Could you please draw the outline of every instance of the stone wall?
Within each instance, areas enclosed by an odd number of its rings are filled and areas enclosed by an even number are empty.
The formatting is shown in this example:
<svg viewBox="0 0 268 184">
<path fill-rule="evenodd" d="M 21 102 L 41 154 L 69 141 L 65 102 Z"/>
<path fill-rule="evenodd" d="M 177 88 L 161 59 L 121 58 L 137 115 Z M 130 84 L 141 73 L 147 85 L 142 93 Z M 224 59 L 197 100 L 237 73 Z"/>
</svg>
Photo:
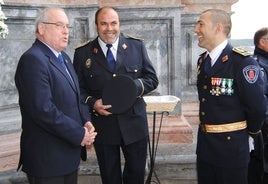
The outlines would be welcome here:
<svg viewBox="0 0 268 184">
<path fill-rule="evenodd" d="M 231 5 L 237 2 L 239 0 L 142 0 L 144 1 L 138 0 L 108 0 L 110 1 L 104 0 L 74 0 L 76 1 L 68 0 L 45 0 L 47 1 L 41 0 L 5 0 L 5 2 L 10 3 L 32 4 L 43 4 L 76 5 L 91 5 L 96 4 L 102 6 L 167 6 L 173 6 L 184 5 L 185 7 L 183 11 L 186 12 L 199 12 L 209 8 L 217 8 L 229 11 L 231 10 Z"/>
<path fill-rule="evenodd" d="M 135 7 L 119 7 L 118 10 L 120 16 L 121 28 L 121 32 L 143 38 L 149 54 L 157 72 L 160 80 L 160 84 L 158 88 L 155 92 L 159 94 L 172 94 L 180 97 L 180 90 L 176 87 L 179 80 L 179 68 L 180 52 L 178 52 L 180 45 L 180 33 L 176 30 L 180 30 L 181 20 L 179 7 L 167 7 L 163 8 L 159 7 L 149 7 L 145 8 Z M 21 54 L 30 47 L 34 39 L 34 19 L 39 9 L 44 7 L 36 5 L 26 6 L 5 5 L 5 12 L 9 19 L 5 22 L 8 24 L 10 32 L 6 39 L 1 41 L 0 59 L 1 59 L 1 72 L 0 77 L 2 78 L 0 87 L 5 90 L 0 91 L 0 106 L 11 105 L 17 103 L 17 97 L 13 79 L 17 63 Z M 93 39 L 97 36 L 95 30 L 94 19 L 93 21 L 94 14 L 98 7 L 94 5 L 90 6 L 65 7 L 69 19 L 72 26 L 70 30 L 70 42 L 67 51 L 72 59 L 75 46 L 84 41 L 89 39 Z"/>
<path fill-rule="evenodd" d="M 160 81 L 160 85 L 155 92 L 161 95 L 173 95 L 177 96 L 184 102 L 197 101 L 196 82 L 196 63 L 198 56 L 202 51 L 197 45 L 197 38 L 194 34 L 193 30 L 201 10 L 202 11 L 208 8 L 219 8 L 230 11 L 231 4 L 238 0 L 126 0 L 77 0 L 73 1 L 69 0 L 5 0 L 6 4 L 2 7 L 4 12 L 8 19 L 6 23 L 9 27 L 10 34 L 4 39 L 0 40 L 0 136 L 11 135 L 20 131 L 20 115 L 18 107 L 18 97 L 14 82 L 14 75 L 18 61 L 22 53 L 26 51 L 32 44 L 35 38 L 34 31 L 35 18 L 39 10 L 52 5 L 59 5 L 65 9 L 70 21 L 71 26 L 70 33 L 70 42 L 66 51 L 72 59 L 74 52 L 74 47 L 80 43 L 90 39 L 94 39 L 97 35 L 95 30 L 94 17 L 96 10 L 101 6 L 115 6 L 119 13 L 121 25 L 121 32 L 143 38 L 150 57 L 157 72 Z M 186 137 L 192 140 L 197 140 L 191 137 L 193 133 L 192 128 L 181 114 L 181 103 L 175 109 L 175 113 L 182 116 L 173 116 L 174 122 L 164 122 L 161 132 L 161 140 L 166 140 L 164 136 L 173 136 L 168 142 L 174 139 L 175 135 L 179 137 Z M 185 178 L 189 177 L 184 171 L 195 173 L 194 162 L 192 163 L 190 168 L 180 167 L 173 165 L 181 161 L 176 158 L 176 160 L 164 159 L 165 162 L 169 161 L 167 169 L 161 167 L 161 176 L 166 175 L 166 179 L 172 179 L 174 183 L 187 183 L 182 181 L 174 180 L 174 178 Z M 172 144 L 162 145 L 165 154 L 178 154 L 185 149 L 185 145 L 176 150 L 180 144 L 176 143 L 176 147 Z M 17 158 L 11 161 L 7 159 L 2 165 L 7 163 L 16 166 L 18 157 L 19 147 L 19 140 L 15 139 L 17 152 L 13 153 L 12 158 Z M 12 141 L 9 141 L 8 150 L 13 152 Z M 199 106 L 195 105 L 190 107 L 191 111 Z M 198 110 L 194 118 L 198 119 Z M 195 144 L 189 144 L 193 149 Z M 156 164 L 156 170 L 161 166 Z M 166 149 L 169 145 L 172 150 Z M 149 126 L 151 133 L 153 127 Z M 2 181 L 0 172 L 0 183 Z M 6 144 L 6 140 L 1 141 Z M 194 151 L 190 149 L 192 155 Z M 90 167 L 85 169 L 90 171 Z M 88 177 L 93 177 L 89 173 Z M 179 139 L 178 143 L 182 143 Z"/>
<path fill-rule="evenodd" d="M 155 93 L 162 95 L 174 95 L 179 97 L 183 101 L 197 101 L 197 95 L 195 86 L 196 76 L 196 62 L 198 55 L 202 51 L 197 45 L 197 39 L 193 32 L 194 27 L 200 12 L 208 8 L 221 8 L 230 11 L 231 5 L 238 0 L 148 0 L 144 1 L 136 0 L 112 0 L 108 1 L 102 0 L 78 0 L 74 1 L 68 0 L 49 0 L 45 1 L 39 0 L 6 0 L 5 4 L 2 8 L 7 18 L 6 23 L 9 27 L 10 34 L 5 39 L 0 40 L 0 109 L 12 106 L 16 106 L 18 102 L 17 92 L 14 83 L 14 75 L 17 63 L 21 54 L 30 47 L 34 40 L 34 24 L 35 18 L 39 10 L 47 6 L 58 5 L 64 8 L 70 20 L 72 27 L 70 30 L 70 43 L 66 51 L 72 57 L 76 45 L 89 39 L 93 39 L 97 36 L 94 23 L 94 15 L 96 10 L 101 6 L 108 5 L 115 6 L 118 10 L 120 17 L 122 32 L 138 37 L 143 38 L 150 57 L 157 71 L 161 83 Z M 180 113 L 180 107 L 177 107 L 177 112 Z"/>
</svg>

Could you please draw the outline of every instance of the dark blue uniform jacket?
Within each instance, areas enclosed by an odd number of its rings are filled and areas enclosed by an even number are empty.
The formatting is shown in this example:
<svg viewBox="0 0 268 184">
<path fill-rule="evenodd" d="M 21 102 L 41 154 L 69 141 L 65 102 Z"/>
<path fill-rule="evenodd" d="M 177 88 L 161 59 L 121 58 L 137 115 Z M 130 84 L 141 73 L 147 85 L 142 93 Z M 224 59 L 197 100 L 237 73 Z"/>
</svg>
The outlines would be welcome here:
<svg viewBox="0 0 268 184">
<path fill-rule="evenodd" d="M 263 88 L 263 81 L 260 75 L 260 69 L 257 62 L 251 57 L 243 55 L 232 50 L 232 46 L 228 44 L 225 48 L 216 62 L 213 66 L 210 73 L 206 73 L 204 70 L 204 62 L 205 54 L 201 55 L 198 61 L 198 69 L 197 84 L 200 103 L 200 111 L 199 115 L 201 124 L 215 124 L 215 125 L 231 123 L 246 120 L 247 122 L 247 129 L 224 133 L 204 133 L 200 127 L 198 133 L 197 154 L 197 158 L 215 165 L 225 167 L 237 167 L 246 166 L 249 160 L 249 156 L 248 131 L 255 132 L 260 130 L 265 114 L 265 100 Z"/>
<path fill-rule="evenodd" d="M 148 136 L 148 126 L 146 112 L 146 104 L 143 98 L 139 97 L 150 92 L 156 88 L 158 84 L 158 79 L 155 71 L 146 51 L 144 44 L 141 40 L 130 38 L 120 35 L 117 54 L 116 68 L 114 72 L 110 71 L 104 54 L 98 42 L 97 38 L 85 45 L 76 49 L 74 56 L 74 66 L 78 75 L 82 97 L 83 97 L 84 101 L 88 98 L 87 102 L 92 114 L 92 121 L 98 133 L 95 141 L 104 144 L 119 144 L 123 141 L 126 145 L 142 139 Z M 126 112 L 122 114 L 106 116 L 100 115 L 93 111 L 93 106 L 96 100 L 102 98 L 102 91 L 105 83 L 115 75 L 126 75 L 132 78 L 135 83 L 137 91 L 137 98 L 133 106 Z"/>
<path fill-rule="evenodd" d="M 265 83 L 264 88 L 266 99 L 266 107 L 268 107 L 268 69 L 268 53 L 261 49 L 257 47 L 255 47 L 255 49 L 254 54 L 256 59 L 261 67 L 263 71 L 264 77 L 264 81 Z M 268 170 L 268 108 L 266 108 L 266 117 L 262 127 L 262 131 L 264 143 L 264 170 L 267 174 Z"/>
</svg>

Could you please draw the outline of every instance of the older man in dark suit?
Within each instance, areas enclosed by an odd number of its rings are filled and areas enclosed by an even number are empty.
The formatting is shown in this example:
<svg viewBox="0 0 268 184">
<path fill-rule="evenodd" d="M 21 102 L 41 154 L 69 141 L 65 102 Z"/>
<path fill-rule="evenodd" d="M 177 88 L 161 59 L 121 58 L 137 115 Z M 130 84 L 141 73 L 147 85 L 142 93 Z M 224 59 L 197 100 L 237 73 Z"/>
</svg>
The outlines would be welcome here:
<svg viewBox="0 0 268 184">
<path fill-rule="evenodd" d="M 134 184 L 144 184 L 144 179 L 147 149 L 148 133 L 148 128 L 146 112 L 146 105 L 142 97 L 156 88 L 158 84 L 158 80 L 155 71 L 149 58 L 143 42 L 141 40 L 125 36 L 120 34 L 118 13 L 112 7 L 103 7 L 96 12 L 95 23 L 97 28 L 98 36 L 95 40 L 81 45 L 76 49 L 74 57 L 74 65 L 77 72 L 80 84 L 82 96 L 90 108 L 92 115 L 92 121 L 98 133 L 94 144 L 100 168 L 102 180 L 103 184 L 119 184 L 123 183 Z M 125 158 L 125 165 L 122 179 L 120 156 L 120 146 Z M 129 100 L 123 101 L 123 99 L 130 95 Z M 111 94 L 106 93 L 106 89 L 110 89 Z M 128 83 L 126 78 L 120 76 L 126 76 L 130 79 Z M 110 104 L 111 100 L 116 103 Z M 108 96 L 108 99 L 104 98 Z"/>
<path fill-rule="evenodd" d="M 39 13 L 36 22 L 36 39 L 32 47 L 23 54 L 20 59 L 15 76 L 15 81 L 19 94 L 19 103 L 21 111 L 22 119 L 21 150 L 20 160 L 18 169 L 22 166 L 22 170 L 27 173 L 30 184 L 77 184 L 77 174 L 81 154 L 86 160 L 86 151 L 85 146 L 91 145 L 94 140 L 96 133 L 90 121 L 90 117 L 88 112 L 88 108 L 80 103 L 80 94 L 78 80 L 71 61 L 67 54 L 63 50 L 68 46 L 69 24 L 68 19 L 63 9 L 55 8 L 47 8 Z"/>
</svg>

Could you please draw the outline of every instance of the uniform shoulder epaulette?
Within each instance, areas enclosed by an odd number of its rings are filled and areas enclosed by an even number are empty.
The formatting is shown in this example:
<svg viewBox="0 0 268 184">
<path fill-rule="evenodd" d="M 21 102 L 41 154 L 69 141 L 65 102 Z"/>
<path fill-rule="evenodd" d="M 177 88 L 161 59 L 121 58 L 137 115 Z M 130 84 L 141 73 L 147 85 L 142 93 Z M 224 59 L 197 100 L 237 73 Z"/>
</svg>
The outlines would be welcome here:
<svg viewBox="0 0 268 184">
<path fill-rule="evenodd" d="M 244 49 L 246 48 L 240 47 L 234 47 L 232 50 L 237 53 L 244 56 L 251 56 L 254 54 L 251 52 Z"/>
<path fill-rule="evenodd" d="M 86 45 L 91 41 L 89 40 L 87 41 L 82 43 L 76 46 L 75 49 L 77 49 Z"/>
<path fill-rule="evenodd" d="M 127 38 L 133 39 L 137 40 L 144 41 L 144 39 L 132 36 L 127 34 L 122 34 Z"/>
</svg>

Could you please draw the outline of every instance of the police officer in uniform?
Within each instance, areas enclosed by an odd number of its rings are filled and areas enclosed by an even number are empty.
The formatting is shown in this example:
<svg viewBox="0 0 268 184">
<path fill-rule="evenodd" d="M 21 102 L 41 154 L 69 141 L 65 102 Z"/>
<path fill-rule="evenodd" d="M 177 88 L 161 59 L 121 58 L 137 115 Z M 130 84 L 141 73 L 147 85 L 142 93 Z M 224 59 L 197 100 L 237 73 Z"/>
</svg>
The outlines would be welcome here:
<svg viewBox="0 0 268 184">
<path fill-rule="evenodd" d="M 76 48 L 74 56 L 74 66 L 78 75 L 82 95 L 85 103 L 89 106 L 92 117 L 92 121 L 98 134 L 95 140 L 95 148 L 103 184 L 119 184 L 123 183 L 134 184 L 143 184 L 144 182 L 148 137 L 148 126 L 146 112 L 146 104 L 142 97 L 143 95 L 148 93 L 155 89 L 158 85 L 158 78 L 146 51 L 143 41 L 120 34 L 118 13 L 112 7 L 103 7 L 96 12 L 95 19 L 95 23 L 97 28 L 98 36 L 95 40 L 83 44 Z M 128 76 L 131 80 L 125 86 L 119 82 L 109 85 L 120 76 Z M 109 44 L 110 50 L 114 58 L 115 65 L 113 68 L 109 67 L 107 60 L 111 57 L 106 44 Z M 120 151 L 121 147 L 125 160 L 123 175 L 121 171 Z M 107 96 L 107 84 L 109 86 L 108 89 L 111 93 L 108 97 L 112 101 L 116 101 L 113 105 L 105 102 L 104 96 Z M 129 100 L 124 102 L 125 95 L 134 94 L 134 103 Z M 130 105 L 128 104 L 133 103 L 130 108 L 123 109 L 119 110 L 113 107 L 121 108 Z M 133 85 L 129 86 L 130 84 L 134 84 L 134 91 Z"/>
<path fill-rule="evenodd" d="M 198 131 L 197 150 L 197 160 L 198 184 L 247 184 L 247 174 L 249 158 L 249 136 L 253 137 L 256 150 L 260 149 L 259 141 L 261 125 L 265 115 L 265 101 L 263 89 L 263 81 L 260 75 L 260 69 L 257 63 L 244 49 L 234 48 L 228 43 L 227 39 L 231 29 L 231 20 L 229 14 L 222 10 L 214 9 L 203 11 L 194 30 L 198 37 L 198 45 L 208 51 L 202 54 L 198 60 L 197 86 L 200 104 L 199 110 L 200 124 Z"/>
<path fill-rule="evenodd" d="M 264 154 L 261 158 L 259 155 L 255 154 L 255 150 L 251 151 L 249 167 L 248 180 L 249 178 L 249 184 L 257 184 L 255 183 L 267 184 L 268 182 L 268 107 L 266 110 L 266 117 L 263 124 L 262 128 L 262 132 L 264 144 Z M 267 79 L 268 73 L 268 27 L 264 27 L 256 31 L 256 32 L 254 36 L 254 42 L 255 48 L 254 53 L 254 57 L 261 67 L 264 75 L 264 88 L 266 99 L 266 105 L 268 106 L 267 98 L 268 96 L 268 77 Z"/>
</svg>

